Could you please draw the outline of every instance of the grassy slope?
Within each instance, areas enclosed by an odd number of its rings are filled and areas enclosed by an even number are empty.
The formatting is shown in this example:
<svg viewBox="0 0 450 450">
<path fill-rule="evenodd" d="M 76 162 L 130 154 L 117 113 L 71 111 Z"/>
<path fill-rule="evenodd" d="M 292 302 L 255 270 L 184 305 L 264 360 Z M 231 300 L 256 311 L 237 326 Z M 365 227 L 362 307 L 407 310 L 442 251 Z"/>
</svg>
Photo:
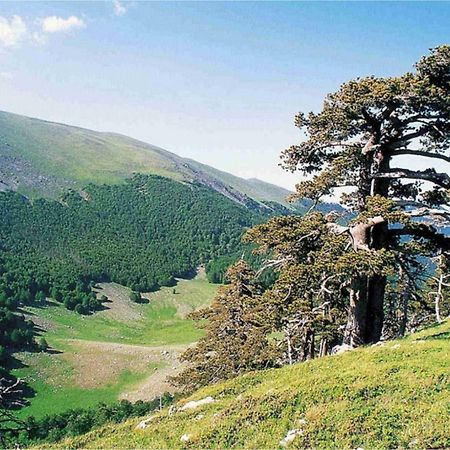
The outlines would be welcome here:
<svg viewBox="0 0 450 450">
<path fill-rule="evenodd" d="M 16 184 L 16 189 L 25 194 L 33 196 L 56 196 L 63 190 L 69 188 L 80 188 L 91 182 L 111 184 L 120 182 L 135 172 L 165 176 L 179 181 L 196 179 L 196 171 L 200 170 L 202 175 L 231 186 L 241 192 L 257 200 L 284 201 L 288 191 L 268 183 L 249 181 L 178 156 L 155 146 L 116 133 L 103 133 L 62 124 L 54 123 L 0 111 L 0 189 L 3 181 Z M 7 168 L 4 173 L 1 169 L 1 165 Z M 15 175 L 11 182 L 11 173 Z"/>
<path fill-rule="evenodd" d="M 136 419 L 118 426 L 109 426 L 63 443 L 72 448 L 279 448 L 279 442 L 290 429 L 302 429 L 302 435 L 295 438 L 288 448 L 401 448 L 450 448 L 450 322 L 442 324 L 401 340 L 370 348 L 364 348 L 338 356 L 333 356 L 285 368 L 248 374 L 237 379 L 197 391 L 190 399 L 200 399 L 211 396 L 217 399 L 215 403 L 187 412 L 177 412 L 171 415 L 164 411 L 152 421 L 150 427 L 144 430 L 136 430 Z M 183 443 L 180 437 L 189 434 L 189 442 Z"/>
<path fill-rule="evenodd" d="M 151 303 L 139 305 L 131 303 L 128 298 L 118 299 L 123 303 L 120 311 L 113 308 L 88 316 L 81 316 L 56 304 L 43 308 L 28 308 L 38 324 L 48 330 L 43 334 L 52 348 L 60 353 L 55 354 L 41 353 L 23 353 L 18 356 L 24 367 L 14 370 L 15 375 L 25 379 L 37 393 L 36 397 L 31 399 L 31 404 L 20 412 L 20 416 L 34 415 L 40 417 L 48 413 L 58 412 L 70 408 L 90 406 L 101 401 L 107 402 L 115 400 L 119 397 L 127 398 L 126 392 L 131 392 L 153 374 L 156 368 L 163 369 L 170 364 L 169 370 L 175 362 L 161 356 L 161 349 L 171 350 L 174 356 L 200 337 L 201 333 L 192 322 L 184 317 L 186 313 L 210 302 L 216 291 L 218 285 L 211 285 L 203 276 L 192 280 L 180 280 L 175 288 L 177 293 L 173 295 L 173 288 L 164 288 L 148 295 Z M 120 287 L 125 296 L 129 289 L 115 285 Z"/>
<path fill-rule="evenodd" d="M 192 160 L 188 160 L 190 164 L 196 168 L 221 181 L 225 184 L 232 186 L 239 191 L 244 193 L 250 197 L 259 200 L 269 200 L 281 203 L 285 203 L 287 197 L 292 193 L 286 189 L 277 186 L 254 178 L 250 179 L 244 179 Z"/>
</svg>

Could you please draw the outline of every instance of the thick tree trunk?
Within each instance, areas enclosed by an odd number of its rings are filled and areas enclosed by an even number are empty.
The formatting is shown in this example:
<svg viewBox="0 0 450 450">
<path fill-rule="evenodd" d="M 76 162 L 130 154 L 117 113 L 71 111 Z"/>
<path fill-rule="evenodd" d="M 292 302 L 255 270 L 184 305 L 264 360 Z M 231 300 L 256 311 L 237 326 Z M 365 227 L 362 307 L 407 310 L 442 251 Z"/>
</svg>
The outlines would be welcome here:
<svg viewBox="0 0 450 450">
<path fill-rule="evenodd" d="M 365 342 L 363 343 L 377 343 L 381 338 L 384 320 L 384 300 L 386 284 L 387 281 L 385 276 L 375 275 L 369 279 L 368 294 L 367 319 Z"/>
<path fill-rule="evenodd" d="M 350 291 L 350 304 L 347 323 L 344 335 L 344 343 L 353 347 L 362 345 L 366 342 L 367 322 L 368 290 L 368 280 L 366 276 L 355 276 L 351 282 Z"/>
<path fill-rule="evenodd" d="M 357 346 L 377 342 L 381 338 L 384 319 L 384 299 L 387 280 L 385 276 L 379 275 L 368 277 L 358 275 L 351 281 L 349 314 L 344 337 L 344 343 L 353 346 Z M 363 228 L 354 231 L 362 231 L 352 236 L 355 250 L 374 249 L 378 250 L 387 247 L 387 238 L 388 226 L 384 221 L 380 223 L 375 222 L 375 226 L 366 227 L 366 235 Z M 390 180 L 383 179 L 381 180 L 373 180 L 370 195 L 378 195 L 388 197 Z M 371 156 L 371 165 L 376 160 L 376 171 L 389 171 L 389 158 L 383 156 L 381 149 L 379 154 Z M 361 187 L 368 185 L 363 182 L 359 188 L 364 200 L 359 206 L 362 212 L 365 207 L 365 197 L 367 190 Z M 361 172 L 361 178 L 366 178 L 366 171 Z M 356 236 L 360 241 L 355 244 Z"/>
</svg>

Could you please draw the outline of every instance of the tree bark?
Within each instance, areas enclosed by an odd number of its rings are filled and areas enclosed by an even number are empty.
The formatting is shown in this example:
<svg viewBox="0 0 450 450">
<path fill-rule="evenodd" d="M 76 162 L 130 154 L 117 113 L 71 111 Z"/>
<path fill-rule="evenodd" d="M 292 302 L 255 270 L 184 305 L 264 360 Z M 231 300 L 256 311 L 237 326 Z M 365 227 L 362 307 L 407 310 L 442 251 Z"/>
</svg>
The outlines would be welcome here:
<svg viewBox="0 0 450 450">
<path fill-rule="evenodd" d="M 375 275 L 369 278 L 368 296 L 367 317 L 365 344 L 378 342 L 381 338 L 384 320 L 384 304 L 385 290 L 387 281 L 385 276 Z"/>
<path fill-rule="evenodd" d="M 366 276 L 358 275 L 351 281 L 349 314 L 344 337 L 344 343 L 355 346 L 378 342 L 381 338 L 384 320 L 384 299 L 387 280 L 385 276 L 380 275 Z M 387 247 L 388 224 L 380 217 L 375 217 L 365 225 L 358 225 L 362 229 L 355 228 L 352 234 L 354 250 L 363 249 L 373 249 L 378 250 Z M 388 172 L 391 159 L 383 149 L 379 148 L 374 153 L 367 155 L 373 170 L 377 172 Z M 372 182 L 370 196 L 379 195 L 385 197 L 389 195 L 390 180 L 385 178 L 374 178 Z M 360 207 L 360 213 L 365 209 L 365 204 Z"/>
<path fill-rule="evenodd" d="M 344 334 L 344 343 L 353 347 L 362 345 L 366 342 L 367 322 L 368 290 L 368 281 L 367 277 L 363 275 L 359 275 L 354 277 L 351 282 L 350 291 L 350 302 L 347 323 Z"/>
</svg>

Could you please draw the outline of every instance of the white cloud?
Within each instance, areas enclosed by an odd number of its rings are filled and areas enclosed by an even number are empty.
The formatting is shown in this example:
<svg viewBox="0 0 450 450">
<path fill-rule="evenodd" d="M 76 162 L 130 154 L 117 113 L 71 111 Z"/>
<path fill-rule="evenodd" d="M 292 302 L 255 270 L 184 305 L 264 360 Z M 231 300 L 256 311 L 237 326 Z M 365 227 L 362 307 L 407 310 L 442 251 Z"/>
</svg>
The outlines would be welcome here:
<svg viewBox="0 0 450 450">
<path fill-rule="evenodd" d="M 71 16 L 66 19 L 56 16 L 50 16 L 40 20 L 43 33 L 52 33 L 63 32 L 68 31 L 72 29 L 78 29 L 83 28 L 86 26 L 83 20 L 75 16 Z"/>
<path fill-rule="evenodd" d="M 0 72 L 0 79 L 5 81 L 9 81 L 13 79 L 13 76 L 11 72 Z"/>
<path fill-rule="evenodd" d="M 19 45 L 25 37 L 27 33 L 27 27 L 26 25 L 20 16 L 14 15 L 9 22 L 7 18 L 0 16 L 0 46 L 9 47 L 13 47 Z"/>
<path fill-rule="evenodd" d="M 122 16 L 123 15 L 127 12 L 127 8 L 118 0 L 113 0 L 114 14 L 118 16 Z"/>
<path fill-rule="evenodd" d="M 35 32 L 31 35 L 31 39 L 35 44 L 40 45 L 45 45 L 47 42 L 47 36 L 44 34 L 40 32 Z"/>
</svg>

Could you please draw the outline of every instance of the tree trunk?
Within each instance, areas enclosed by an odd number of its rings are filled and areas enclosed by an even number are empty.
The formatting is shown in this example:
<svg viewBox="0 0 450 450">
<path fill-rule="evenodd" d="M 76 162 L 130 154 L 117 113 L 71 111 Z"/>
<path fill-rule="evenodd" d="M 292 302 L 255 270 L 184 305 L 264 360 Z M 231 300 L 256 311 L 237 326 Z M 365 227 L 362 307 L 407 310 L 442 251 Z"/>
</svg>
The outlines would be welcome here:
<svg viewBox="0 0 450 450">
<path fill-rule="evenodd" d="M 349 314 L 344 337 L 344 343 L 353 346 L 357 346 L 377 342 L 381 338 L 384 319 L 384 299 L 387 280 L 385 276 L 377 275 L 369 277 L 358 275 L 351 281 Z M 378 249 L 387 248 L 387 241 L 388 225 L 383 222 L 367 229 L 367 236 L 359 236 L 364 242 L 353 247 L 357 249 Z M 383 197 L 388 197 L 390 181 L 386 179 L 380 180 L 376 179 L 372 181 L 370 196 L 379 195 Z M 372 154 L 370 164 L 375 164 L 375 171 L 389 171 L 390 157 L 383 157 L 384 153 L 381 149 L 374 160 Z M 367 184 L 364 179 L 359 188 L 360 194 L 367 195 L 366 188 Z M 359 205 L 360 213 L 365 209 L 365 196 L 363 202 Z M 365 170 L 361 174 L 361 178 L 366 178 L 367 174 Z"/>
<path fill-rule="evenodd" d="M 367 319 L 367 327 L 365 343 L 377 343 L 381 338 L 384 320 L 384 300 L 387 281 L 385 276 L 377 274 L 369 278 L 369 285 Z M 387 248 L 387 243 L 388 225 L 385 223 L 381 223 L 371 229 L 371 238 L 370 247 L 376 250 Z M 387 195 L 387 186 L 380 186 L 380 193 Z"/>
<path fill-rule="evenodd" d="M 351 282 L 350 293 L 350 304 L 347 322 L 344 335 L 344 343 L 353 347 L 366 343 L 367 321 L 368 291 L 368 280 L 366 276 L 355 276 Z"/>
<path fill-rule="evenodd" d="M 377 343 L 381 338 L 384 320 L 384 302 L 385 290 L 387 281 L 385 276 L 377 275 L 369 278 L 368 295 L 367 318 L 365 343 Z"/>
</svg>

